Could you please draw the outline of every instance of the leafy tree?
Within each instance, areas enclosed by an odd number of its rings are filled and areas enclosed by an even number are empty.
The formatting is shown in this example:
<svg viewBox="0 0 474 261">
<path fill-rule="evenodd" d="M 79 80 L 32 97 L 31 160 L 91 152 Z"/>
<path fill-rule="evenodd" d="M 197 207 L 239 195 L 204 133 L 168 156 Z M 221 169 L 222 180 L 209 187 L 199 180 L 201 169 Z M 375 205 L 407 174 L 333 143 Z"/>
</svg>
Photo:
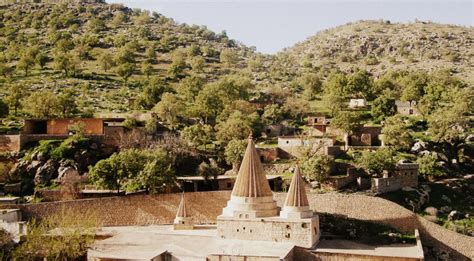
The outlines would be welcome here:
<svg viewBox="0 0 474 261">
<path fill-rule="evenodd" d="M 71 72 L 74 77 L 79 70 L 80 62 L 76 57 L 75 57 L 69 54 L 61 53 L 57 53 L 54 57 L 54 69 L 58 70 L 63 71 L 65 76 L 69 76 Z"/>
<path fill-rule="evenodd" d="M 226 162 L 229 164 L 232 164 L 234 172 L 237 172 L 244 155 L 247 145 L 247 140 L 231 139 L 225 148 L 225 152 L 224 153 Z"/>
<path fill-rule="evenodd" d="M 202 146 L 206 147 L 206 145 L 212 142 L 214 134 L 214 130 L 213 130 L 212 126 L 205 124 L 197 124 L 189 126 L 188 126 L 183 129 L 181 133 L 182 138 L 186 141 L 188 142 L 188 144 L 196 148 Z"/>
<path fill-rule="evenodd" d="M 323 87 L 324 93 L 323 100 L 325 104 L 330 110 L 332 117 L 338 112 L 344 107 L 345 98 L 344 89 L 347 84 L 347 79 L 344 74 L 338 73 L 331 73 L 328 77 L 326 81 L 324 82 Z"/>
<path fill-rule="evenodd" d="M 103 188 L 116 190 L 135 191 L 144 188 L 153 191 L 160 189 L 169 184 L 174 180 L 174 175 L 171 168 L 171 160 L 168 154 L 163 150 L 159 149 L 149 150 L 128 149 L 114 154 L 110 157 L 100 161 L 94 166 L 89 169 L 89 178 L 94 184 Z"/>
<path fill-rule="evenodd" d="M 57 96 L 53 93 L 49 91 L 40 91 L 38 92 L 34 92 L 26 99 L 24 103 L 24 107 L 28 113 L 32 116 L 36 118 L 49 118 L 57 115 L 60 108 L 59 103 Z"/>
<path fill-rule="evenodd" d="M 374 85 L 373 80 L 370 74 L 366 71 L 358 70 L 352 74 L 347 77 L 347 84 L 345 89 L 345 93 L 350 96 L 356 97 L 357 96 L 361 96 L 371 101 L 372 96 L 373 86 Z"/>
<path fill-rule="evenodd" d="M 216 134 L 218 141 L 225 144 L 229 142 L 234 139 L 244 140 L 250 133 L 253 133 L 253 127 L 258 120 L 259 122 L 259 117 L 257 113 L 254 113 L 250 115 L 245 115 L 239 111 L 234 111 L 228 118 L 224 120 L 219 122 L 216 126 L 217 132 Z"/>
<path fill-rule="evenodd" d="M 306 99 L 294 97 L 288 97 L 283 107 L 283 110 L 292 117 L 294 118 L 298 118 L 301 122 L 303 118 L 310 109 L 310 105 L 308 101 Z"/>
<path fill-rule="evenodd" d="M 62 94 L 58 95 L 58 99 L 57 97 L 58 103 L 59 113 L 61 117 L 66 118 L 73 116 L 74 114 L 78 113 L 78 108 L 77 106 L 75 93 L 70 89 L 65 89 Z"/>
<path fill-rule="evenodd" d="M 120 48 L 115 56 L 115 63 L 120 65 L 122 64 L 131 63 L 135 63 L 135 54 L 133 48 L 128 46 L 123 46 L 125 47 Z"/>
<path fill-rule="evenodd" d="M 330 175 L 333 164 L 333 160 L 329 156 L 316 154 L 312 156 L 303 160 L 301 164 L 302 173 L 306 180 L 310 181 L 314 181 L 323 182 Z"/>
<path fill-rule="evenodd" d="M 114 66 L 115 66 L 115 62 L 113 58 L 110 54 L 106 52 L 102 52 L 98 58 L 98 61 L 102 69 L 106 72 Z"/>
<path fill-rule="evenodd" d="M 193 71 L 198 72 L 202 72 L 205 64 L 205 59 L 201 56 L 195 56 L 190 60 L 190 64 Z"/>
<path fill-rule="evenodd" d="M 357 129 L 360 125 L 360 117 L 359 113 L 355 112 L 347 111 L 342 111 L 338 113 L 337 113 L 335 117 L 333 118 L 331 122 L 331 126 L 342 130 L 345 134 L 350 134 Z"/>
<path fill-rule="evenodd" d="M 223 62 L 226 66 L 230 67 L 237 64 L 239 60 L 239 58 L 237 52 L 233 50 L 229 49 L 224 49 L 220 54 L 220 60 L 222 64 Z"/>
<path fill-rule="evenodd" d="M 148 80 L 150 76 L 153 72 L 153 67 L 150 62 L 146 62 L 142 64 L 142 73 L 147 76 Z"/>
<path fill-rule="evenodd" d="M 196 97 L 198 94 L 202 89 L 204 84 L 204 80 L 200 77 L 195 75 L 192 75 L 185 78 L 180 81 L 178 86 L 177 87 L 177 91 L 179 95 L 183 97 L 186 101 L 191 103 L 195 102 Z"/>
<path fill-rule="evenodd" d="M 398 115 L 387 118 L 382 129 L 383 138 L 386 145 L 393 147 L 393 149 L 398 150 L 404 150 L 409 149 L 413 141 L 411 135 L 411 133 L 406 123 L 405 123 L 400 115 Z"/>
<path fill-rule="evenodd" d="M 113 18 L 111 23 L 113 27 L 117 28 L 118 27 L 125 22 L 126 22 L 127 18 L 126 14 L 124 12 L 120 11 L 115 13 L 114 18 Z"/>
<path fill-rule="evenodd" d="M 24 86 L 20 85 L 11 85 L 7 93 L 5 100 L 8 105 L 10 109 L 14 111 L 14 116 L 17 116 L 18 110 L 19 109 L 21 108 L 22 104 L 22 100 L 25 96 L 25 91 L 26 93 Z"/>
<path fill-rule="evenodd" d="M 145 51 L 145 57 L 151 62 L 153 62 L 156 58 L 156 54 L 155 50 L 153 46 L 148 47 Z"/>
<path fill-rule="evenodd" d="M 369 151 L 363 151 L 360 157 L 356 158 L 356 162 L 357 166 L 365 170 L 368 174 L 372 176 L 377 177 L 381 176 L 384 170 L 387 171 L 391 171 L 394 169 L 395 163 L 392 150 L 385 148 L 381 148 L 373 152 Z"/>
<path fill-rule="evenodd" d="M 161 79 L 157 77 L 152 77 L 149 81 L 145 86 L 139 95 L 138 100 L 139 104 L 145 109 L 150 109 L 154 107 L 160 100 L 163 93 L 169 91 L 169 88 L 167 84 Z"/>
<path fill-rule="evenodd" d="M 167 92 L 162 95 L 161 101 L 157 103 L 153 110 L 160 118 L 173 128 L 177 127 L 178 121 L 178 116 L 182 115 L 184 111 L 184 105 L 177 95 Z"/>
<path fill-rule="evenodd" d="M 214 189 L 217 189 L 217 177 L 222 171 L 222 169 L 218 167 L 217 163 L 212 159 L 210 159 L 210 163 L 205 162 L 205 161 L 200 164 L 197 171 L 199 175 L 204 177 L 205 181 L 205 182 L 209 182 L 209 180 L 212 176 L 213 180 L 213 183 Z"/>
<path fill-rule="evenodd" d="M 309 100 L 311 100 L 315 98 L 317 94 L 321 92 L 322 88 L 322 82 L 320 78 L 317 74 L 313 73 L 306 73 L 296 79 L 294 84 L 295 84 L 304 91 L 304 97 L 305 97 Z"/>
<path fill-rule="evenodd" d="M 263 115 L 262 116 L 263 119 L 267 121 L 268 124 L 274 124 L 278 122 L 282 119 L 283 114 L 283 110 L 281 109 L 279 105 L 275 104 L 271 104 L 266 106 L 265 106 Z"/>
<path fill-rule="evenodd" d="M 395 104 L 395 100 L 391 91 L 387 89 L 385 90 L 384 90 L 382 94 L 374 100 L 371 107 L 371 111 L 373 118 L 377 120 L 378 121 L 383 121 L 386 117 L 390 117 L 396 113 Z"/>
<path fill-rule="evenodd" d="M 416 162 L 419 166 L 419 173 L 423 176 L 425 177 L 438 176 L 443 174 L 443 172 L 439 170 L 438 158 L 437 157 L 436 153 L 429 153 L 417 158 Z"/>
<path fill-rule="evenodd" d="M 403 77 L 400 81 L 400 85 L 404 87 L 402 92 L 401 99 L 405 101 L 419 101 L 421 97 L 422 97 L 424 93 L 424 89 L 428 82 L 428 77 L 426 73 L 420 72 L 416 72 L 418 73 L 410 73 Z"/>
<path fill-rule="evenodd" d="M 128 81 L 128 80 L 133 74 L 135 70 L 135 65 L 131 63 L 125 63 L 118 65 L 115 69 L 117 74 L 126 82 Z"/>
<path fill-rule="evenodd" d="M 35 62 L 35 58 L 36 57 L 32 56 L 32 53 L 27 51 L 21 56 L 16 66 L 18 70 L 22 70 L 24 71 L 26 76 L 28 76 L 28 72 L 31 67 L 34 66 Z"/>
<path fill-rule="evenodd" d="M 13 72 L 13 68 L 10 66 L 4 61 L 0 59 L 0 74 L 4 77 L 10 76 Z"/>
<path fill-rule="evenodd" d="M 200 91 L 196 98 L 196 100 L 192 109 L 192 114 L 203 118 L 205 123 L 213 122 L 219 114 L 224 108 L 224 103 L 218 89 L 218 86 L 214 84 L 208 84 Z"/>
</svg>

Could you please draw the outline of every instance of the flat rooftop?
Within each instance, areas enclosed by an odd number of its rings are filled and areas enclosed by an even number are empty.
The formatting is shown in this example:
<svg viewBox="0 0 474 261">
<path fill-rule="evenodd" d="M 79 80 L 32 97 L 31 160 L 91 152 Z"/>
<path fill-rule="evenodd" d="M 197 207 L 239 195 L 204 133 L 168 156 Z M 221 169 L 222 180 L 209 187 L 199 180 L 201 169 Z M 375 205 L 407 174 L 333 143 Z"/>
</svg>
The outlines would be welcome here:
<svg viewBox="0 0 474 261">
<path fill-rule="evenodd" d="M 290 243 L 280 243 L 265 241 L 253 241 L 220 239 L 217 235 L 217 230 L 215 226 L 198 226 L 193 230 L 173 230 L 173 225 L 159 225 L 155 226 L 103 227 L 97 235 L 104 236 L 112 236 L 106 239 L 96 241 L 88 251 L 88 258 L 120 259 L 141 260 L 150 260 L 159 255 L 165 252 L 169 252 L 179 260 L 206 260 L 207 255 L 220 254 L 262 257 L 275 257 L 284 258 L 293 249 L 294 245 Z"/>
<path fill-rule="evenodd" d="M 423 256 L 423 252 L 420 252 L 420 248 L 416 245 L 406 244 L 395 244 L 378 246 L 368 245 L 356 242 L 345 240 L 321 240 L 312 252 L 315 253 L 335 253 L 357 255 L 363 255 L 383 257 L 420 258 L 424 257 Z"/>
</svg>

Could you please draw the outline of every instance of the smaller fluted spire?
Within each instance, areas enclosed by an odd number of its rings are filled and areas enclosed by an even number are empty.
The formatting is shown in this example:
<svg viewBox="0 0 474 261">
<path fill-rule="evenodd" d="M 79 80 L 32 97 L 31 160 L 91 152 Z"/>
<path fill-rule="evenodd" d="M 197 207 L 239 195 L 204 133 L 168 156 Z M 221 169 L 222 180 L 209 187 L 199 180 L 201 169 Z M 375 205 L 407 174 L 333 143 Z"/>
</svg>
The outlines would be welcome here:
<svg viewBox="0 0 474 261">
<path fill-rule="evenodd" d="M 186 206 L 185 195 L 183 191 L 181 198 L 180 205 L 179 203 L 178 211 L 176 215 L 177 218 L 186 218 L 187 216 Z"/>
<path fill-rule="evenodd" d="M 292 179 L 288 192 L 285 202 L 285 206 L 296 207 L 310 206 L 309 205 L 308 200 L 303 179 L 301 175 L 299 164 L 296 164 L 295 170 Z"/>
</svg>

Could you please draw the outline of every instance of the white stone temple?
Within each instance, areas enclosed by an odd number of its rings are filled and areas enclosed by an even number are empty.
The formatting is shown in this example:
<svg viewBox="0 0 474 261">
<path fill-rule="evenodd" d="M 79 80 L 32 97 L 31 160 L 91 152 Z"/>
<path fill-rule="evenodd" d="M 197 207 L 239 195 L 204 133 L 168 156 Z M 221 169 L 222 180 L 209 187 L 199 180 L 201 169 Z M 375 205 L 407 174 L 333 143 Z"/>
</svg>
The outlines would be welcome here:
<svg viewBox="0 0 474 261">
<path fill-rule="evenodd" d="M 230 199 L 223 211 L 222 215 L 218 216 L 217 221 L 218 234 L 220 238 L 227 239 L 252 240 L 279 242 L 291 242 L 298 246 L 312 248 L 318 241 L 320 236 L 319 225 L 319 219 L 310 209 L 299 167 L 296 167 L 284 206 L 281 212 L 274 199 L 253 141 L 249 136 L 248 144 Z"/>
</svg>

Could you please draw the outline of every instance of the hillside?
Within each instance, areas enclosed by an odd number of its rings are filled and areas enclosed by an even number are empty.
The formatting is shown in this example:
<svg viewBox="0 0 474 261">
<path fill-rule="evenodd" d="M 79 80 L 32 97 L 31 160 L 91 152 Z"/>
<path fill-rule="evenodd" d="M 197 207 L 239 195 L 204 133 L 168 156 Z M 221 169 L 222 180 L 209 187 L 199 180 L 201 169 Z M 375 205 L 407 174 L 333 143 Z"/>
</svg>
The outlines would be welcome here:
<svg viewBox="0 0 474 261">
<path fill-rule="evenodd" d="M 287 59 L 295 71 L 300 72 L 310 67 L 335 68 L 348 72 L 354 67 L 365 68 L 377 76 L 388 70 L 403 70 L 408 69 L 433 71 L 439 69 L 447 69 L 461 78 L 474 83 L 474 50 L 473 46 L 474 38 L 474 28 L 423 22 L 419 22 L 403 24 L 386 21 L 361 21 L 340 26 L 320 32 L 304 41 L 284 50 L 278 54 L 279 59 Z"/>
<path fill-rule="evenodd" d="M 24 86 L 30 92 L 40 90 L 49 90 L 58 93 L 68 87 L 74 91 L 76 96 L 81 98 L 80 107 L 91 111 L 124 111 L 129 109 L 130 101 L 134 100 L 142 88 L 151 80 L 166 87 L 175 85 L 179 80 L 191 74 L 200 76 L 206 81 L 212 81 L 223 75 L 245 66 L 246 59 L 254 52 L 226 36 L 225 32 L 215 33 L 202 26 L 192 26 L 177 23 L 171 19 L 157 13 L 128 8 L 117 4 L 93 3 L 70 3 L 55 4 L 35 3 L 0 5 L 0 85 L 4 86 L 0 91 L 0 96 L 7 91 L 5 87 L 11 83 Z"/>
</svg>

